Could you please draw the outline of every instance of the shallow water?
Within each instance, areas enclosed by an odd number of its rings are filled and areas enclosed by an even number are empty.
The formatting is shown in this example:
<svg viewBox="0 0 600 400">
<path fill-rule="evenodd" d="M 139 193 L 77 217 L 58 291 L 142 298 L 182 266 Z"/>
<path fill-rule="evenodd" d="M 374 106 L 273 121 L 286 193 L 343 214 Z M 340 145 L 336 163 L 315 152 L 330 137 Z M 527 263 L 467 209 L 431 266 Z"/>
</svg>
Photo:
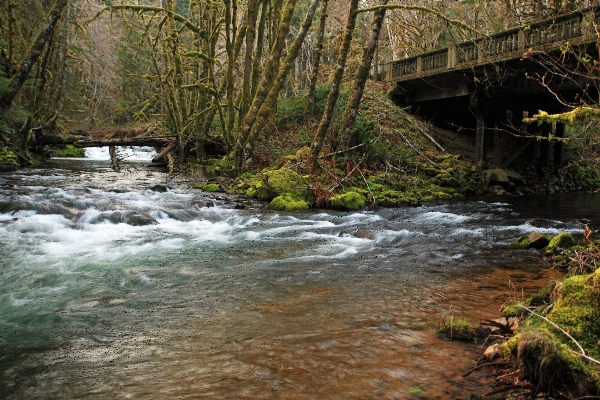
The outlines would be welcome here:
<svg viewBox="0 0 600 400">
<path fill-rule="evenodd" d="M 358 213 L 310 212 L 290 215 L 270 212 L 258 205 L 239 211 L 227 196 L 211 195 L 190 188 L 180 177 L 167 181 L 164 174 L 140 164 L 119 174 L 112 172 L 104 160 L 57 160 L 42 168 L 0 175 L 0 397 L 12 399 L 97 398 L 296 398 L 300 399 L 395 398 L 464 398 L 483 389 L 476 377 L 460 378 L 476 356 L 477 346 L 439 340 L 433 329 L 444 318 L 466 316 L 473 322 L 495 316 L 504 301 L 530 294 L 554 276 L 554 271 L 539 266 L 540 254 L 533 251 L 508 252 L 505 246 L 517 236 L 534 231 L 581 233 L 587 217 L 586 211 L 597 210 L 600 196 L 588 195 L 543 199 L 489 200 Z M 171 187 L 166 194 L 149 189 L 160 182 Z"/>
</svg>

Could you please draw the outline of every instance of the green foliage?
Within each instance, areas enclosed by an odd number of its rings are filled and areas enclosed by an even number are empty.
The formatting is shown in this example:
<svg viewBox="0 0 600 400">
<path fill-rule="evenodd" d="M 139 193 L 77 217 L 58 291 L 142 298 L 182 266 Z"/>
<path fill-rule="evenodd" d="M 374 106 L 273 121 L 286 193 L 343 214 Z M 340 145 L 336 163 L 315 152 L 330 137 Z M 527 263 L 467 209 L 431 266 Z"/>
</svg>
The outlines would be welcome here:
<svg viewBox="0 0 600 400">
<path fill-rule="evenodd" d="M 59 148 L 57 149 L 52 150 L 52 153 L 53 157 L 69 157 L 80 158 L 85 157 L 85 150 L 82 148 L 77 148 L 72 145 L 68 144 L 62 149 Z"/>
<path fill-rule="evenodd" d="M 4 148 L 0 148 L 0 171 L 5 170 L 11 170 L 15 169 L 19 167 L 19 160 L 17 155 L 12 151 L 8 149 Z"/>
</svg>

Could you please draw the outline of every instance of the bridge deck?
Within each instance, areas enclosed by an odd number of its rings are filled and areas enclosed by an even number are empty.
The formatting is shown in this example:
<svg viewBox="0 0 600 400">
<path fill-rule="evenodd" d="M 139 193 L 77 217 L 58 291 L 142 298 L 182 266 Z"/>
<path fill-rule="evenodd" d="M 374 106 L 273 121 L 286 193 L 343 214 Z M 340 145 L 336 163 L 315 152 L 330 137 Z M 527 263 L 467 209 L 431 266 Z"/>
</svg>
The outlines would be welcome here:
<svg viewBox="0 0 600 400">
<path fill-rule="evenodd" d="M 471 69 L 493 63 L 520 59 L 530 49 L 537 51 L 554 51 L 559 49 L 567 42 L 571 45 L 595 44 L 599 39 L 594 26 L 600 26 L 600 5 L 580 11 L 574 12 L 526 26 L 509 30 L 493 35 L 458 44 L 453 44 L 446 48 L 389 63 L 384 66 L 384 80 L 392 84 L 431 76 L 447 72 Z"/>
</svg>

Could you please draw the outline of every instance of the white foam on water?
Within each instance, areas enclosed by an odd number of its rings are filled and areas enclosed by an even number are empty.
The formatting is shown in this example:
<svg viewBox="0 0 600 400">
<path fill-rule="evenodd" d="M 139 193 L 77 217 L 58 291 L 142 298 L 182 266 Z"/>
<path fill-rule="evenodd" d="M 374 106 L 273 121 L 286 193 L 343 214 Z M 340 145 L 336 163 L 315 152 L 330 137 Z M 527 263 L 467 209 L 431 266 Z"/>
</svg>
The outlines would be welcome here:
<svg viewBox="0 0 600 400">
<path fill-rule="evenodd" d="M 139 147 L 135 146 L 131 147 L 118 146 L 117 151 L 118 155 L 128 161 L 150 161 L 157 154 L 153 147 Z M 109 149 L 108 147 L 94 147 L 85 149 L 85 158 L 93 160 L 110 160 Z"/>
<path fill-rule="evenodd" d="M 419 222 L 427 222 L 443 224 L 455 224 L 464 222 L 472 219 L 472 217 L 470 216 L 461 215 L 436 211 L 432 211 L 424 213 L 420 217 Z"/>
</svg>

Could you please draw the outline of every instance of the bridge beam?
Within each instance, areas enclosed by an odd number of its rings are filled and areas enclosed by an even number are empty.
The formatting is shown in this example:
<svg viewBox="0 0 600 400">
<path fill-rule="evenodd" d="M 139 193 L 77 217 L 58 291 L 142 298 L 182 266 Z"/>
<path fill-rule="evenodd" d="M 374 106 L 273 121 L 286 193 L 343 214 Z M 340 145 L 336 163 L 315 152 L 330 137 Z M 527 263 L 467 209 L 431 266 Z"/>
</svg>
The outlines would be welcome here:
<svg viewBox="0 0 600 400">
<path fill-rule="evenodd" d="M 475 155 L 475 161 L 476 163 L 484 159 L 485 125 L 486 113 L 487 104 L 484 97 L 480 91 L 477 87 L 470 97 L 470 108 L 476 110 L 476 132 Z"/>
</svg>

